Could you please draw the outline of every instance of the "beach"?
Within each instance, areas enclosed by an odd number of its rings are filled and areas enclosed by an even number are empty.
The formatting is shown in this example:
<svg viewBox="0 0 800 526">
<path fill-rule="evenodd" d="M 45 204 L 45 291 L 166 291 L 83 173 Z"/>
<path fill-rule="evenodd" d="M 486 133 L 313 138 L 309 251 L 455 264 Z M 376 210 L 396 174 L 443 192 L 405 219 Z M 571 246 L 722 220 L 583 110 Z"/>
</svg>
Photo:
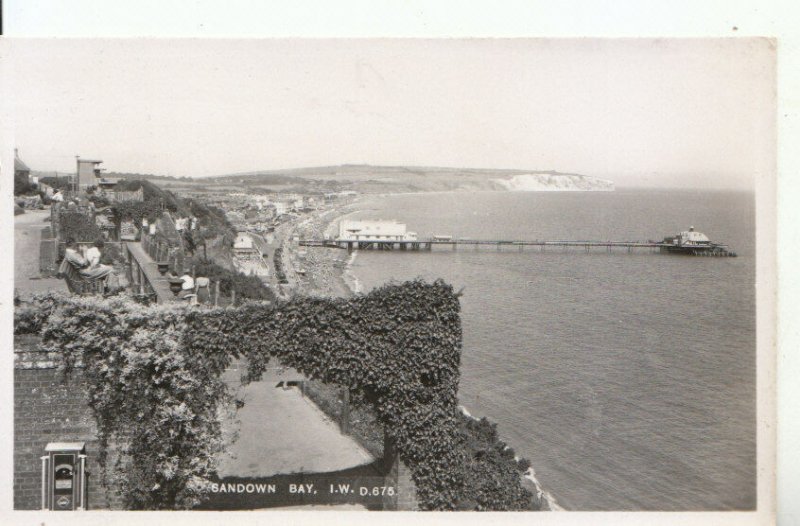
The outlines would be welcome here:
<svg viewBox="0 0 800 526">
<path fill-rule="evenodd" d="M 283 238 L 283 258 L 290 289 L 294 292 L 306 295 L 325 297 L 347 297 L 360 291 L 357 281 L 348 270 L 355 253 L 351 254 L 344 250 L 331 248 L 308 248 L 299 246 L 297 242 L 293 240 L 296 236 L 300 239 L 321 239 L 327 235 L 333 235 L 336 226 L 342 217 L 357 212 L 352 208 L 353 203 L 335 204 L 330 207 L 312 212 L 309 216 L 288 224 L 284 230 L 275 232 Z"/>
</svg>

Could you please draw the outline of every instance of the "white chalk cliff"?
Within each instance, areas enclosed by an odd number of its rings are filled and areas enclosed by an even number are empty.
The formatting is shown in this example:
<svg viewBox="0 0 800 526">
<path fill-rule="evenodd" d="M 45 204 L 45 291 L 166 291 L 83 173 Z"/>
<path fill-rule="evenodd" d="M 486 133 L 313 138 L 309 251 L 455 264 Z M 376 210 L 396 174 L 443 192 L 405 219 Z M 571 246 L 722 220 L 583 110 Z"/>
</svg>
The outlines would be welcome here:
<svg viewBox="0 0 800 526">
<path fill-rule="evenodd" d="M 530 192 L 553 191 L 615 191 L 614 181 L 574 174 L 561 174 L 549 172 L 534 172 L 526 174 L 519 174 L 504 178 L 496 178 L 491 180 L 501 189 L 509 191 L 525 191 Z"/>
</svg>

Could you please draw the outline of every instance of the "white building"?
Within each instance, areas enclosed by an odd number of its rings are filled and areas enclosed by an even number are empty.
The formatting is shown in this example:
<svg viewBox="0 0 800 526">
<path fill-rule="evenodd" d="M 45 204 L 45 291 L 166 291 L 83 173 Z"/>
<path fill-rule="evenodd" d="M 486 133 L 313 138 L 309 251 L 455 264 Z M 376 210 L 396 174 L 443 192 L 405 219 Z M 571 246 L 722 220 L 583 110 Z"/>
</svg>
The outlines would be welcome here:
<svg viewBox="0 0 800 526">
<path fill-rule="evenodd" d="M 417 237 L 416 233 L 412 232 L 407 232 L 405 224 L 392 220 L 342 220 L 339 224 L 339 233 L 337 241 L 416 241 Z"/>
<path fill-rule="evenodd" d="M 241 272 L 247 275 L 253 275 L 261 277 L 265 277 L 269 276 L 269 268 L 253 238 L 248 232 L 239 231 L 234 241 L 233 250 L 233 262 L 236 269 Z"/>
<path fill-rule="evenodd" d="M 694 227 L 690 227 L 689 231 L 684 231 L 679 234 L 676 241 L 680 245 L 710 245 L 710 240 L 705 234 L 695 231 Z"/>
<path fill-rule="evenodd" d="M 276 215 L 278 216 L 286 214 L 289 211 L 290 207 L 289 203 L 281 201 L 277 201 L 273 203 L 275 207 L 276 211 Z"/>
<path fill-rule="evenodd" d="M 234 250 L 250 250 L 254 249 L 254 242 L 252 238 L 248 233 L 244 232 L 238 232 L 233 246 Z"/>
</svg>

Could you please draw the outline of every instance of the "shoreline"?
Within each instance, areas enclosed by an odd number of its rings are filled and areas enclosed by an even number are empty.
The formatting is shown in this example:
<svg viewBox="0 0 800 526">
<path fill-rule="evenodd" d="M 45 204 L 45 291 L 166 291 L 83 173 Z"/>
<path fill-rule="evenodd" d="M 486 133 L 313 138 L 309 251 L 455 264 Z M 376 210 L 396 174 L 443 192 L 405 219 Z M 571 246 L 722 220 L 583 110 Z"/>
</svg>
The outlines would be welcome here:
<svg viewBox="0 0 800 526">
<path fill-rule="evenodd" d="M 309 283 L 298 282 L 297 291 L 313 295 L 329 295 L 333 291 L 338 291 L 337 297 L 349 297 L 363 293 L 363 284 L 351 270 L 359 252 L 356 250 L 349 254 L 345 250 L 335 249 L 320 249 L 318 256 L 309 256 L 311 251 L 301 251 L 300 247 L 290 245 L 287 256 L 296 259 L 300 258 L 300 252 L 305 252 L 304 261 L 308 275 Z M 322 236 L 328 234 L 332 226 L 346 216 L 363 211 L 359 208 L 353 208 L 355 202 L 331 207 L 313 215 L 302 223 L 315 233 Z M 534 468 L 531 466 L 521 477 L 524 482 L 533 486 L 535 496 L 542 505 L 542 511 L 565 511 L 552 494 L 544 488 L 536 476 Z M 466 417 L 477 420 L 462 404 L 457 407 Z M 302 227 L 299 223 L 294 229 Z"/>
<path fill-rule="evenodd" d="M 285 246 L 284 258 L 291 258 L 293 266 L 304 268 L 306 273 L 302 278 L 298 276 L 294 287 L 297 292 L 315 296 L 340 297 L 348 297 L 363 292 L 360 280 L 352 273 L 351 268 L 356 258 L 357 252 L 348 253 L 344 250 L 331 248 L 307 249 L 288 242 Z M 308 237 L 323 237 L 332 233 L 331 228 L 343 218 L 363 210 L 353 208 L 354 202 L 335 205 L 313 213 L 293 227 L 293 233 L 305 232 Z"/>
<path fill-rule="evenodd" d="M 565 509 L 559 504 L 554 496 L 542 486 L 540 482 L 536 477 L 534 468 L 531 465 L 526 472 L 522 476 L 522 478 L 532 484 L 535 488 L 535 495 L 539 502 L 547 506 L 539 511 L 565 511 Z M 466 407 L 458 404 L 458 408 L 464 416 L 475 421 L 479 421 L 480 419 L 471 414 Z M 520 457 L 515 454 L 515 460 L 519 461 Z"/>
</svg>

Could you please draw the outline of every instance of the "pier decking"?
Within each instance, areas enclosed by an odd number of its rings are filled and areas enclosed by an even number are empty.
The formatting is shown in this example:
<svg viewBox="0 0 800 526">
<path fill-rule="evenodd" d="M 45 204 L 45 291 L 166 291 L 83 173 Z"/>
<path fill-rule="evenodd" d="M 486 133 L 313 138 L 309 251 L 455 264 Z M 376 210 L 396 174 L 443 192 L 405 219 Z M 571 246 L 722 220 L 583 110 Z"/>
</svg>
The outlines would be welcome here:
<svg viewBox="0 0 800 526">
<path fill-rule="evenodd" d="M 566 249 L 572 248 L 582 249 L 589 253 L 592 248 L 603 248 L 610 252 L 615 249 L 623 249 L 630 254 L 635 250 L 643 249 L 655 253 L 676 253 L 676 245 L 664 242 L 650 241 L 541 240 L 503 240 L 455 239 L 435 239 L 405 240 L 300 240 L 299 245 L 310 247 L 323 247 L 345 249 L 349 251 L 358 250 L 411 251 L 432 251 L 434 247 L 444 247 L 456 250 L 461 247 L 482 248 L 493 248 L 499 251 L 510 248 L 521 251 L 538 247 L 541 252 L 550 247 Z M 735 256 L 735 253 L 729 251 L 726 245 L 712 244 L 688 247 L 683 245 L 681 252 L 689 255 L 722 257 Z"/>
</svg>

